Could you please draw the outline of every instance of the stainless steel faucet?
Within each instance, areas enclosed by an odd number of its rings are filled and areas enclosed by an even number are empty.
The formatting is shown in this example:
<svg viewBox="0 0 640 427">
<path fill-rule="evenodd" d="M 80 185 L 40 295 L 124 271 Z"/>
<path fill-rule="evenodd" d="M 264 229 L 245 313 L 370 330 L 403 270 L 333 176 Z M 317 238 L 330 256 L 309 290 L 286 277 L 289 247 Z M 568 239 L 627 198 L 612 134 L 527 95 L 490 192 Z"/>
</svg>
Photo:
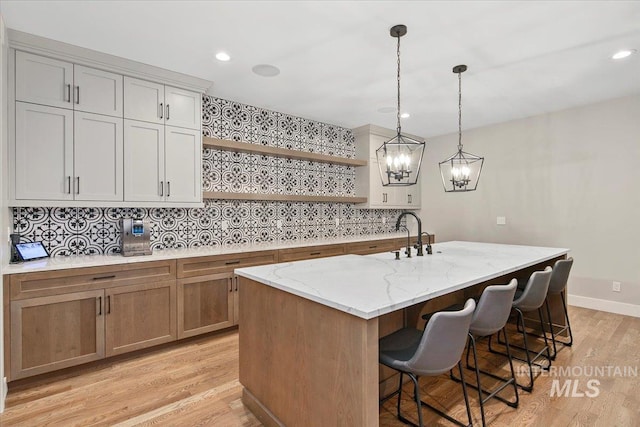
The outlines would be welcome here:
<svg viewBox="0 0 640 427">
<path fill-rule="evenodd" d="M 418 224 L 418 230 L 417 245 L 416 243 L 417 249 L 417 256 L 423 256 L 422 237 L 423 232 L 422 231 L 422 227 L 420 218 L 414 213 L 410 211 L 403 211 L 399 216 L 396 223 L 396 231 L 400 230 L 401 222 L 402 218 L 407 215 L 413 216 L 416 220 Z M 407 246 L 408 255 L 410 258 L 410 239 L 408 235 L 408 239 Z"/>
</svg>

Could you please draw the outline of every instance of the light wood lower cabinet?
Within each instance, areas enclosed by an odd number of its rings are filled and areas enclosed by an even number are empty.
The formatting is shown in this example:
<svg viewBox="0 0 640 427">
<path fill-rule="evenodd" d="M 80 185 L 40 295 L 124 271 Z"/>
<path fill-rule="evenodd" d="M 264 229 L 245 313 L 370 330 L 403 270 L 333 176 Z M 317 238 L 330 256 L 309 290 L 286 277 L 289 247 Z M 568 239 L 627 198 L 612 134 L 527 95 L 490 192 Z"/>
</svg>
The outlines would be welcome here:
<svg viewBox="0 0 640 427">
<path fill-rule="evenodd" d="M 104 298 L 104 290 L 96 290 L 13 301 L 11 301 L 11 380 L 18 379 L 80 364 L 100 359 L 105 356 L 105 342 L 104 338 L 105 320 L 103 304 Z"/>
<path fill-rule="evenodd" d="M 181 279 L 177 280 L 178 310 L 178 339 L 184 338 L 233 326 L 237 317 L 235 305 L 237 299 L 234 284 L 238 282 L 231 272 Z"/>
<path fill-rule="evenodd" d="M 176 340 L 176 285 L 175 280 L 112 288 L 106 290 L 106 357 L 128 352 Z"/>
</svg>

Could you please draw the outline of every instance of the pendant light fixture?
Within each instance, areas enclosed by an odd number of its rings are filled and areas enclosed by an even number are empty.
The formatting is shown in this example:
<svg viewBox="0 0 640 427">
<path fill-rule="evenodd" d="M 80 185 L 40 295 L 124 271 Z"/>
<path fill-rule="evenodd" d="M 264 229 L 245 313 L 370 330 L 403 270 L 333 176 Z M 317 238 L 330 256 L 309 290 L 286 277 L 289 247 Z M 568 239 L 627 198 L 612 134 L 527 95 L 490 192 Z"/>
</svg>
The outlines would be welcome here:
<svg viewBox="0 0 640 427">
<path fill-rule="evenodd" d="M 467 70 L 467 65 L 456 65 L 452 71 L 458 75 L 459 90 L 458 105 L 459 109 L 458 150 L 454 155 L 439 163 L 439 165 L 445 192 L 463 192 L 476 190 L 483 164 L 484 158 L 463 151 L 462 138 L 461 115 L 461 74 Z"/>
<path fill-rule="evenodd" d="M 383 186 L 402 186 L 415 185 L 418 178 L 424 150 L 425 146 L 425 142 L 414 139 L 401 133 L 400 72 L 400 38 L 407 33 L 407 27 L 404 25 L 395 25 L 390 30 L 390 36 L 397 38 L 397 135 L 390 140 L 386 142 L 376 150 L 376 155 Z"/>
</svg>

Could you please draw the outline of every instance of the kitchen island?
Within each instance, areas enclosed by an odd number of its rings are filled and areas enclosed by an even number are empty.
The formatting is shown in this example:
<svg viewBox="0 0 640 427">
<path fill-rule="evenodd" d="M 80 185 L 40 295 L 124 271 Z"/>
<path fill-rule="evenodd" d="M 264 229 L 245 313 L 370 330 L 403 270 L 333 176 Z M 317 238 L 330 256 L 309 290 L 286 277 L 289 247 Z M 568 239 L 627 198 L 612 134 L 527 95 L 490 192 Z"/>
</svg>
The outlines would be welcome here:
<svg viewBox="0 0 640 427">
<path fill-rule="evenodd" d="M 379 320 L 388 314 L 402 313 L 403 324 L 414 324 L 416 316 L 408 320 L 407 312 L 431 300 L 461 291 L 465 293 L 491 283 L 507 283 L 511 278 L 525 275 L 549 265 L 566 256 L 568 249 L 465 242 L 446 242 L 433 245 L 433 255 L 395 260 L 391 252 L 366 256 L 350 255 L 320 259 L 236 269 L 241 282 L 240 303 L 243 308 L 240 315 L 240 381 L 244 386 L 243 401 L 265 425 L 308 426 L 346 425 L 351 426 L 378 426 L 379 390 L 378 339 L 393 330 L 382 331 Z"/>
</svg>

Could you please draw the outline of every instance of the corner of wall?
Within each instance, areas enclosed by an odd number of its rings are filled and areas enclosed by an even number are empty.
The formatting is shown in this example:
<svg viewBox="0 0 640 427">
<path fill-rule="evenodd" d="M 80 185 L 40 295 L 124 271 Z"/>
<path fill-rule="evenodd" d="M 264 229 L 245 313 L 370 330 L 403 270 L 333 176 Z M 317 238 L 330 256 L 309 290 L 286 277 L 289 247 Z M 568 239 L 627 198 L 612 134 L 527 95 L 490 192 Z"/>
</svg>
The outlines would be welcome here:
<svg viewBox="0 0 640 427">
<path fill-rule="evenodd" d="M 8 219 L 8 210 L 6 202 L 7 190 L 6 192 L 7 178 L 3 175 L 7 170 L 6 148 L 7 144 L 7 121 L 6 117 L 7 113 L 7 69 L 6 71 L 7 63 L 8 48 L 7 33 L 2 14 L 0 12 L 0 172 L 0 283 L 0 331 L 4 331 L 2 306 L 3 308 L 3 294 L 2 290 L 3 284 L 2 267 L 8 260 L 8 251 L 4 242 L 9 238 L 6 234 Z M 6 395 L 4 365 L 4 339 L 0 339 L 0 414 L 4 411 Z"/>
</svg>

